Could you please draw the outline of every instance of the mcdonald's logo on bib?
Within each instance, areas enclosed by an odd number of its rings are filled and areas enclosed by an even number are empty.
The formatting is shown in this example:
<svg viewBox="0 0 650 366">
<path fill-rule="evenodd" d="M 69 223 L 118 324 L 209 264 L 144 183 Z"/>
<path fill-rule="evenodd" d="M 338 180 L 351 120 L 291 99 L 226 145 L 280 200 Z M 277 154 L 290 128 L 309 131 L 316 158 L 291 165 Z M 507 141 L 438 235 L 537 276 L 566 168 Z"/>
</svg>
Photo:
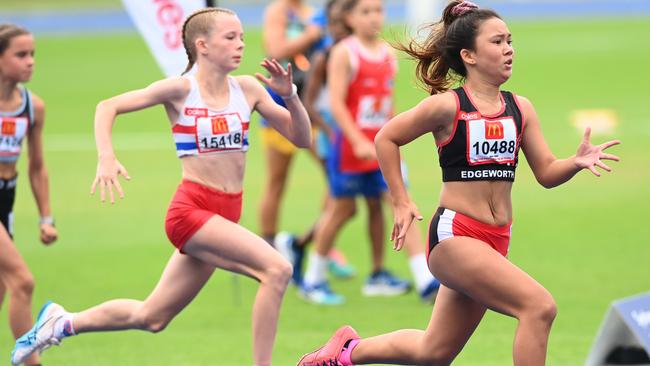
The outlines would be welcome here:
<svg viewBox="0 0 650 366">
<path fill-rule="evenodd" d="M 485 138 L 488 139 L 503 139 L 504 137 L 504 128 L 503 124 L 499 121 L 485 121 Z"/>
<path fill-rule="evenodd" d="M 229 132 L 229 128 L 227 119 L 224 117 L 217 117 L 212 119 L 212 131 L 214 135 L 224 134 Z"/>
<path fill-rule="evenodd" d="M 16 132 L 16 125 L 15 121 L 11 120 L 3 120 L 2 123 L 1 130 L 1 134 L 5 136 L 14 136 Z"/>
</svg>

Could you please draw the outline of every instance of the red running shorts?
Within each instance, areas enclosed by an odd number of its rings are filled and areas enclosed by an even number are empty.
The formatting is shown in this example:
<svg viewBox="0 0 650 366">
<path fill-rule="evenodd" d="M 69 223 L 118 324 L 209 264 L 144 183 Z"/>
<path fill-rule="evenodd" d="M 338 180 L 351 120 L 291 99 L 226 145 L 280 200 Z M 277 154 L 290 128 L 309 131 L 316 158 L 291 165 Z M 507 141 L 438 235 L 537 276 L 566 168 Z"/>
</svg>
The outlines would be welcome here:
<svg viewBox="0 0 650 366">
<path fill-rule="evenodd" d="M 242 192 L 236 193 L 227 193 L 184 179 L 178 187 L 168 209 L 165 221 L 165 228 L 167 236 L 174 246 L 182 253 L 182 249 L 186 242 L 214 215 L 219 215 L 235 223 L 240 219 L 242 207 Z"/>
<path fill-rule="evenodd" d="M 429 249 L 427 253 L 427 264 L 429 254 L 437 244 L 443 240 L 456 236 L 462 236 L 469 237 L 480 240 L 491 246 L 495 250 L 505 257 L 508 253 L 511 234 L 512 222 L 502 226 L 491 225 L 479 221 L 449 209 L 439 207 L 431 221 L 429 229 Z"/>
</svg>

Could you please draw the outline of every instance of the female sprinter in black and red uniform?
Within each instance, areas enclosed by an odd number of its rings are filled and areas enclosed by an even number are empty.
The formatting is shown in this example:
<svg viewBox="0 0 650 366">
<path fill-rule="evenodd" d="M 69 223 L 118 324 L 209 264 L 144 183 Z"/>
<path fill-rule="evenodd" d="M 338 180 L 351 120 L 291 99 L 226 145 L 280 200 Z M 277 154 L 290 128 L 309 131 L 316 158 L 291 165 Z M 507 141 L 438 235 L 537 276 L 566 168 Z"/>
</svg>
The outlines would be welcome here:
<svg viewBox="0 0 650 366">
<path fill-rule="evenodd" d="M 516 318 L 518 322 L 513 349 L 514 365 L 544 366 L 551 326 L 556 314 L 556 305 L 552 296 L 544 287 L 507 259 L 512 217 L 511 193 L 520 148 L 523 152 L 538 182 L 547 188 L 555 187 L 569 180 L 584 168 L 599 176 L 597 169 L 612 170 L 601 161 L 620 159 L 602 151 L 620 142 L 611 141 L 595 146 L 590 143 L 590 128 L 587 129 L 575 155 L 565 159 L 557 159 L 546 144 L 535 110 L 528 99 L 499 89 L 512 75 L 514 50 L 511 44 L 511 34 L 505 22 L 493 10 L 481 9 L 471 2 L 453 1 L 445 8 L 442 21 L 435 25 L 428 39 L 421 45 L 413 42 L 403 50 L 418 60 L 418 77 L 427 85 L 431 95 L 409 110 L 395 117 L 380 131 L 375 140 L 377 155 L 393 198 L 395 221 L 392 236 L 396 250 L 402 247 L 405 235 L 413 220 L 423 218 L 406 192 L 400 172 L 399 147 L 425 134 L 432 133 L 437 143 L 443 175 L 443 184 L 439 208 L 431 222 L 429 240 L 429 267 L 442 284 L 435 303 L 431 319 L 426 330 L 402 330 L 362 340 L 350 326 L 339 329 L 325 346 L 303 357 L 298 365 L 325 364 L 394 364 L 449 365 L 462 349 L 488 309 Z M 449 91 L 450 83 L 458 77 L 465 78 L 462 87 Z"/>
</svg>

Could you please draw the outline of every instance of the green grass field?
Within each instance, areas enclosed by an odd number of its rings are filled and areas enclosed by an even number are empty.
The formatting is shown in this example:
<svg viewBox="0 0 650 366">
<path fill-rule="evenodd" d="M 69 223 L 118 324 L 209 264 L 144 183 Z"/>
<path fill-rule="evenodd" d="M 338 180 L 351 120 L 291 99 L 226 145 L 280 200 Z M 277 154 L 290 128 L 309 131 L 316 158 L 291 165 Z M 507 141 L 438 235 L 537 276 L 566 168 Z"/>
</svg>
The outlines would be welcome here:
<svg viewBox="0 0 650 366">
<path fill-rule="evenodd" d="M 564 157 L 574 153 L 582 134 L 568 122 L 573 109 L 611 108 L 620 115 L 620 123 L 612 136 L 594 136 L 596 143 L 616 137 L 624 142 L 614 150 L 623 160 L 613 164 L 614 172 L 597 179 L 584 171 L 566 185 L 547 191 L 536 183 L 523 158 L 514 190 L 515 219 L 510 259 L 549 289 L 559 304 L 559 313 L 550 339 L 548 365 L 582 365 L 606 310 L 613 300 L 650 290 L 650 225 L 646 224 L 650 199 L 650 108 L 649 77 L 650 49 L 640 46 L 650 35 L 650 18 L 609 20 L 511 22 L 516 54 L 514 77 L 505 87 L 529 98 L 536 106 L 548 143 L 557 156 Z M 16 207 L 16 242 L 38 281 L 33 311 L 49 298 L 63 304 L 71 311 L 81 310 L 111 298 L 144 298 L 150 293 L 173 249 L 163 231 L 165 209 L 181 177 L 168 126 L 162 107 L 121 117 L 115 128 L 116 152 L 134 179 L 125 185 L 126 198 L 114 206 L 104 205 L 88 194 L 97 163 L 92 133 L 94 107 L 100 99 L 150 83 L 162 76 L 138 34 L 124 35 L 88 35 L 60 38 L 39 37 L 37 71 L 29 87 L 47 101 L 46 156 L 50 173 L 51 199 L 61 240 L 47 249 L 38 243 L 36 212 L 27 177 L 25 158 L 20 163 L 21 176 Z M 218 271 L 194 302 L 176 318 L 165 332 L 155 335 L 136 331 L 85 335 L 64 341 L 64 346 L 48 351 L 42 359 L 46 365 L 251 365 L 250 311 L 257 283 L 240 277 L 240 291 L 236 294 L 230 274 Z M 340 236 L 339 243 L 361 274 L 351 281 L 333 282 L 333 287 L 348 297 L 347 305 L 330 309 L 307 304 L 298 298 L 295 288 L 289 288 L 283 307 L 273 364 L 292 365 L 304 353 L 319 345 L 341 324 L 351 323 L 364 337 L 401 328 L 425 328 L 432 306 L 421 303 L 415 294 L 394 298 L 369 299 L 359 295 L 369 262 L 364 209 Z M 319 212 L 318 198 L 324 190 L 323 178 L 307 154 L 300 154 L 295 164 L 282 213 L 281 228 L 295 232 L 306 229 Z M 457 360 L 456 365 L 510 365 L 515 320 L 489 312 Z M 441 179 L 433 139 L 424 136 L 403 150 L 409 165 L 412 195 L 428 221 L 436 207 Z M 256 210 L 261 190 L 263 163 L 257 129 L 253 127 L 242 224 L 256 231 Z M 424 94 L 414 87 L 412 63 L 401 63 L 396 98 L 398 111 L 413 106 Z M 247 54 L 241 73 L 256 72 L 261 58 L 260 31 L 251 29 L 247 36 Z M 409 276 L 405 255 L 387 250 L 388 265 L 402 276 Z M 8 360 L 13 342 L 5 320 L 0 330 L 0 360 Z M 419 227 L 424 234 L 427 226 L 424 222 Z M 6 305 L 0 315 L 6 320 Z"/>
</svg>

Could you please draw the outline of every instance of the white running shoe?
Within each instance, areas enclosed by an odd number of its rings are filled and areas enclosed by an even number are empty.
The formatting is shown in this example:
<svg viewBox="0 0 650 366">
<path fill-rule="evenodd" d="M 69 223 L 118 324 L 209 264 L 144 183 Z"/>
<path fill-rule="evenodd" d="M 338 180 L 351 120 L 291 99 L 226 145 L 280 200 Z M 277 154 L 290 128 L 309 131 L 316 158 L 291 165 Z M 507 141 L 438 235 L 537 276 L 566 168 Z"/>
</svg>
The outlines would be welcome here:
<svg viewBox="0 0 650 366">
<path fill-rule="evenodd" d="M 37 351 L 41 352 L 53 345 L 59 345 L 62 340 L 54 335 L 54 326 L 57 320 L 66 314 L 64 307 L 52 302 L 47 302 L 41 309 L 39 313 L 34 326 L 25 334 L 16 341 L 11 357 L 11 362 L 13 366 L 17 366 L 21 364 L 33 353 Z"/>
<path fill-rule="evenodd" d="M 279 251 L 281 255 L 291 263 L 293 267 L 292 280 L 293 283 L 299 287 L 302 282 L 302 270 L 304 254 L 304 247 L 299 247 L 297 244 L 298 238 L 294 235 L 288 232 L 283 232 L 276 234 L 274 241 L 274 247 Z"/>
<path fill-rule="evenodd" d="M 390 272 L 384 269 L 376 272 L 369 276 L 362 288 L 362 294 L 365 296 L 395 296 L 404 294 L 410 291 L 411 287 L 410 283 L 395 276 Z"/>
<path fill-rule="evenodd" d="M 293 263 L 295 258 L 291 246 L 295 236 L 290 233 L 285 231 L 281 231 L 275 235 L 273 242 L 273 246 L 279 251 L 282 256 L 290 262 Z"/>
</svg>

